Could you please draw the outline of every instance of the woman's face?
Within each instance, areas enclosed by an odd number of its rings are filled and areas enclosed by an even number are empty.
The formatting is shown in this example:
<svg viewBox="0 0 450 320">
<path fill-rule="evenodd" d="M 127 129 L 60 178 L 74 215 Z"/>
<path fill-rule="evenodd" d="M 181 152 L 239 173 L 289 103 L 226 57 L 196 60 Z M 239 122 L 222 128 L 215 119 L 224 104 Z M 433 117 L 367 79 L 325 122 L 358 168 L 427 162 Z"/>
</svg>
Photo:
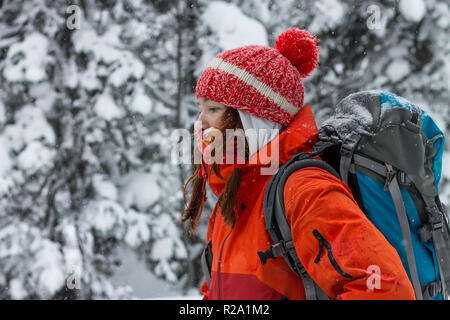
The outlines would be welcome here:
<svg viewBox="0 0 450 320">
<path fill-rule="evenodd" d="M 227 108 L 224 104 L 210 100 L 206 98 L 198 98 L 198 105 L 200 110 L 200 114 L 197 121 L 197 129 L 202 130 L 213 127 L 219 127 L 223 120 L 223 117 Z"/>
</svg>

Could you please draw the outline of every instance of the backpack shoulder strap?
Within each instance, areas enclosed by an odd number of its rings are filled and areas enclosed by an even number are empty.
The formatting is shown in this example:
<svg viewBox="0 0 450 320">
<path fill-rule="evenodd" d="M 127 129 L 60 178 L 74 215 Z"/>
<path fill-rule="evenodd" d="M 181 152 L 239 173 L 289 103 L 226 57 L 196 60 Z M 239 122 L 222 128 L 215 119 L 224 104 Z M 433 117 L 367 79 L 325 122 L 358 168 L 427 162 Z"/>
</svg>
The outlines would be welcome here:
<svg viewBox="0 0 450 320">
<path fill-rule="evenodd" d="M 266 252 L 257 251 L 263 265 L 266 263 L 267 259 L 273 259 L 282 255 L 287 263 L 293 271 L 301 276 L 305 288 L 306 300 L 324 300 L 328 298 L 324 292 L 317 286 L 309 275 L 298 257 L 293 241 L 290 225 L 285 216 L 284 193 L 284 188 L 287 181 L 291 174 L 298 170 L 305 168 L 314 167 L 323 169 L 340 178 L 336 170 L 324 161 L 313 159 L 306 157 L 302 157 L 290 161 L 280 168 L 278 172 L 271 179 L 266 189 L 264 197 L 264 213 L 266 225 L 266 229 L 271 236 L 274 243 Z"/>
</svg>

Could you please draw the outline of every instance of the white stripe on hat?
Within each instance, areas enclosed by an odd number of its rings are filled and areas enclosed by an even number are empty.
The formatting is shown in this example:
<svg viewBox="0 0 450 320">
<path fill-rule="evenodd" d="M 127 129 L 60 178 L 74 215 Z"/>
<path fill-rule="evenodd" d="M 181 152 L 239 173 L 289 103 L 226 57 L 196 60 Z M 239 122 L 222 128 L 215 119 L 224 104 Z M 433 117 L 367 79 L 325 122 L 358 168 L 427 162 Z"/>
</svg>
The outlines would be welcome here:
<svg viewBox="0 0 450 320">
<path fill-rule="evenodd" d="M 245 70 L 238 67 L 230 63 L 226 62 L 220 58 L 215 58 L 206 66 L 215 69 L 221 70 L 227 73 L 235 76 L 242 81 L 249 85 L 253 87 L 261 94 L 271 100 L 276 104 L 282 109 L 292 115 L 296 115 L 299 109 L 292 104 L 287 101 L 284 97 L 262 82 L 257 79 L 252 75 Z"/>
</svg>

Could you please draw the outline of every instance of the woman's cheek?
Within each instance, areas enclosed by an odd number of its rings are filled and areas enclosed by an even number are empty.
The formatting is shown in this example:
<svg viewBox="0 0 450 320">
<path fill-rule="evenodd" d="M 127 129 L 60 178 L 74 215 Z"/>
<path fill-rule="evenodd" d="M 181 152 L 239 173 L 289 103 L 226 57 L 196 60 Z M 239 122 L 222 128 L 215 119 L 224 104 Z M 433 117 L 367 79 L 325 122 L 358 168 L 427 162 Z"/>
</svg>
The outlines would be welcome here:
<svg viewBox="0 0 450 320">
<path fill-rule="evenodd" d="M 225 112 L 221 112 L 223 113 L 218 113 L 214 118 L 212 126 L 216 127 L 220 127 L 220 126 L 224 119 L 224 116 Z"/>
</svg>

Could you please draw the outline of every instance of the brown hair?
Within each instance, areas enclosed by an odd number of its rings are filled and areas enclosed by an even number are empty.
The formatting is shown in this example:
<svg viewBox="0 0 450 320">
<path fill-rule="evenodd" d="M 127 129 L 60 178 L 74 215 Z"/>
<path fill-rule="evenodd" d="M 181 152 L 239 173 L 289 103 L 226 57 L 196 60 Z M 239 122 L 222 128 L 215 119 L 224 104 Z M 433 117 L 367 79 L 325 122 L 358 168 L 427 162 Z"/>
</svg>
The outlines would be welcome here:
<svg viewBox="0 0 450 320">
<path fill-rule="evenodd" d="M 188 179 L 184 187 L 184 203 L 185 209 L 181 221 L 183 223 L 189 220 L 189 230 L 191 234 L 196 231 L 204 206 L 202 187 L 204 182 L 198 177 L 198 173 L 201 167 L 201 163 L 195 166 L 193 175 Z M 232 173 L 226 184 L 224 189 L 218 200 L 218 203 L 225 223 L 233 227 L 236 220 L 235 202 L 241 179 L 241 171 L 235 168 Z M 225 140 L 226 129 L 243 129 L 243 127 L 237 110 L 233 108 L 227 107 L 223 117 L 222 125 L 219 128 Z M 225 182 L 225 180 L 220 173 L 220 164 L 212 163 L 212 170 L 217 177 Z M 190 184 L 193 185 L 191 197 L 187 206 L 186 205 L 187 191 Z M 245 146 L 245 158 L 247 161 L 249 152 L 247 143 Z M 226 144 L 223 145 L 224 149 L 226 149 Z"/>
</svg>

